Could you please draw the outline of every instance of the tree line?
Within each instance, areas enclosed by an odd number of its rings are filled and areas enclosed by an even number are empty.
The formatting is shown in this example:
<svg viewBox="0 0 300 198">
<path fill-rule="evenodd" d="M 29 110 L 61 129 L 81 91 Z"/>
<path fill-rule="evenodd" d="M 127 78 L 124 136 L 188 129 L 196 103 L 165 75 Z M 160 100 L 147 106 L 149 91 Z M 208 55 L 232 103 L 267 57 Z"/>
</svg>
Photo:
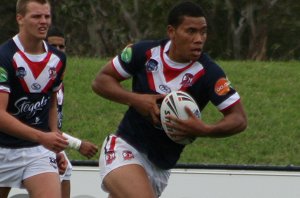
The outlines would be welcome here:
<svg viewBox="0 0 300 198">
<path fill-rule="evenodd" d="M 300 4 L 292 0 L 193 0 L 203 7 L 206 12 L 209 27 L 207 44 L 205 49 L 212 57 L 222 59 L 251 60 L 288 60 L 300 58 Z M 172 0 L 131 0 L 127 1 L 117 0 L 50 0 L 52 7 L 53 24 L 57 26 L 64 31 L 67 39 L 67 51 L 69 55 L 106 57 L 113 56 L 128 44 L 144 39 L 157 39 L 166 37 L 166 20 L 169 9 L 177 2 Z M 0 10 L 0 24 L 1 28 L 0 43 L 13 36 L 17 31 L 17 26 L 15 20 L 15 6 L 16 0 L 2 0 Z"/>
</svg>

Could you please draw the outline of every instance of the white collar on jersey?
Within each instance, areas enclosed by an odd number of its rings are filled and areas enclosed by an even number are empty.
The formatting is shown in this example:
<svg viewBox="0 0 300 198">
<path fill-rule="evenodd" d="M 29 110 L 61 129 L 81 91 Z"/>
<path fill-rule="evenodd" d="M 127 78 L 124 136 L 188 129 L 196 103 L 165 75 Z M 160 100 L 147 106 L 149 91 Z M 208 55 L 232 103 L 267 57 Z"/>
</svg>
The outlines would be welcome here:
<svg viewBox="0 0 300 198">
<path fill-rule="evenodd" d="M 23 47 L 22 43 L 21 43 L 18 35 L 15 35 L 13 38 L 13 39 L 15 43 L 19 49 L 20 50 L 28 57 L 31 61 L 36 62 L 42 61 L 46 56 L 48 51 L 48 47 L 46 43 L 43 40 L 43 44 L 46 52 L 42 53 L 43 54 L 33 55 L 28 53 L 24 51 L 24 47 Z"/>
<path fill-rule="evenodd" d="M 168 53 L 171 43 L 171 41 L 168 41 L 165 45 L 164 47 L 163 56 L 164 61 L 171 67 L 176 68 L 183 68 L 190 64 L 192 61 L 185 63 L 181 63 L 174 61 L 173 60 L 169 58 Z"/>
</svg>

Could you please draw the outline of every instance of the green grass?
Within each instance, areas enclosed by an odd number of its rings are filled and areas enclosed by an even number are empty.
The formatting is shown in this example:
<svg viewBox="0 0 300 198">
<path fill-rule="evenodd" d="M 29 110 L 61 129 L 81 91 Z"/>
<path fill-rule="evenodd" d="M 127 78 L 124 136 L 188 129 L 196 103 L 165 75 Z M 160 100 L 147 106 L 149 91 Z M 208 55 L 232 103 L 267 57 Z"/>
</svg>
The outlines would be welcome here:
<svg viewBox="0 0 300 198">
<path fill-rule="evenodd" d="M 199 138 L 192 144 L 186 147 L 178 163 L 227 164 L 279 165 L 300 165 L 300 145 L 298 142 L 300 139 L 299 105 L 297 103 L 300 99 L 300 95 L 298 90 L 299 86 L 300 69 L 299 62 L 268 62 L 218 61 L 228 75 L 229 79 L 240 94 L 248 116 L 248 128 L 242 133 L 231 137 L 219 139 L 203 138 Z M 79 58 L 73 57 L 68 59 L 68 68 L 65 77 L 65 97 L 63 130 L 83 139 L 86 139 L 96 144 L 100 145 L 107 134 L 114 132 L 127 107 L 107 100 L 100 97 L 93 93 L 91 89 L 91 83 L 99 70 L 107 61 L 94 58 Z M 209 123 L 213 123 L 220 118 L 220 114 L 213 105 L 209 104 L 202 114 L 203 120 Z M 77 152 L 72 150 L 67 150 L 70 160 L 82 160 L 86 159 Z M 94 156 L 93 160 L 98 160 L 98 156 Z M 125 86 L 129 87 L 129 83 L 126 83 Z"/>
</svg>

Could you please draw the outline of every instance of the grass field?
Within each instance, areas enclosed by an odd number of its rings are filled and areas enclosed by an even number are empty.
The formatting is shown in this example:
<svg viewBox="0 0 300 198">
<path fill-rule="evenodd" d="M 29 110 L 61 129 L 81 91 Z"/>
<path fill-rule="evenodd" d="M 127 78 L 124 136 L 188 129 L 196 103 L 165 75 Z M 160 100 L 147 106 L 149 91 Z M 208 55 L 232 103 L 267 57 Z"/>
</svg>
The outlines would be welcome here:
<svg viewBox="0 0 300 198">
<path fill-rule="evenodd" d="M 269 165 L 300 165 L 300 127 L 299 104 L 296 103 L 300 100 L 299 87 L 300 67 L 299 62 L 269 62 L 217 61 L 224 69 L 233 85 L 241 95 L 248 117 L 248 127 L 246 131 L 233 137 L 219 139 L 203 138 L 199 138 L 192 144 L 186 147 L 179 162 L 179 163 L 206 164 L 234 164 Z M 94 58 L 81 58 L 73 57 L 68 59 L 68 67 L 65 78 L 65 97 L 63 130 L 83 139 L 87 139 L 99 145 L 100 145 L 107 134 L 114 132 L 127 107 L 101 98 L 92 92 L 91 87 L 91 83 L 99 69 L 107 61 Z M 212 123 L 220 118 L 220 114 L 213 105 L 208 105 L 206 109 L 202 112 L 202 119 L 209 123 Z M 71 150 L 67 150 L 70 160 L 86 160 L 78 152 Z M 98 155 L 92 159 L 98 161 Z M 129 87 L 129 82 L 123 85 Z"/>
</svg>

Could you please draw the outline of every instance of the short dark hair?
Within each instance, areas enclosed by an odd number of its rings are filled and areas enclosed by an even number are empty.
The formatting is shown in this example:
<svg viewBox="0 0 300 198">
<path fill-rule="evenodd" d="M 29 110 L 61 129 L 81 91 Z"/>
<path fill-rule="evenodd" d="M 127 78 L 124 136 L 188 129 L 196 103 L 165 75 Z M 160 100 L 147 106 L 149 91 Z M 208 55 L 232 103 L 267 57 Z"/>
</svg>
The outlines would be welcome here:
<svg viewBox="0 0 300 198">
<path fill-rule="evenodd" d="M 50 4 L 48 0 L 18 0 L 16 4 L 16 13 L 18 14 L 25 15 L 27 11 L 27 5 L 31 2 L 36 2 L 42 4 L 47 4 L 51 5 Z"/>
<path fill-rule="evenodd" d="M 64 34 L 60 29 L 55 26 L 51 26 L 48 31 L 47 33 L 46 40 L 49 38 L 47 37 L 54 36 L 65 38 Z"/>
<path fill-rule="evenodd" d="M 203 9 L 197 4 L 190 1 L 185 1 L 177 4 L 170 10 L 168 17 L 168 25 L 172 25 L 173 27 L 177 27 L 182 23 L 183 19 L 184 16 L 197 17 L 206 17 Z"/>
</svg>

